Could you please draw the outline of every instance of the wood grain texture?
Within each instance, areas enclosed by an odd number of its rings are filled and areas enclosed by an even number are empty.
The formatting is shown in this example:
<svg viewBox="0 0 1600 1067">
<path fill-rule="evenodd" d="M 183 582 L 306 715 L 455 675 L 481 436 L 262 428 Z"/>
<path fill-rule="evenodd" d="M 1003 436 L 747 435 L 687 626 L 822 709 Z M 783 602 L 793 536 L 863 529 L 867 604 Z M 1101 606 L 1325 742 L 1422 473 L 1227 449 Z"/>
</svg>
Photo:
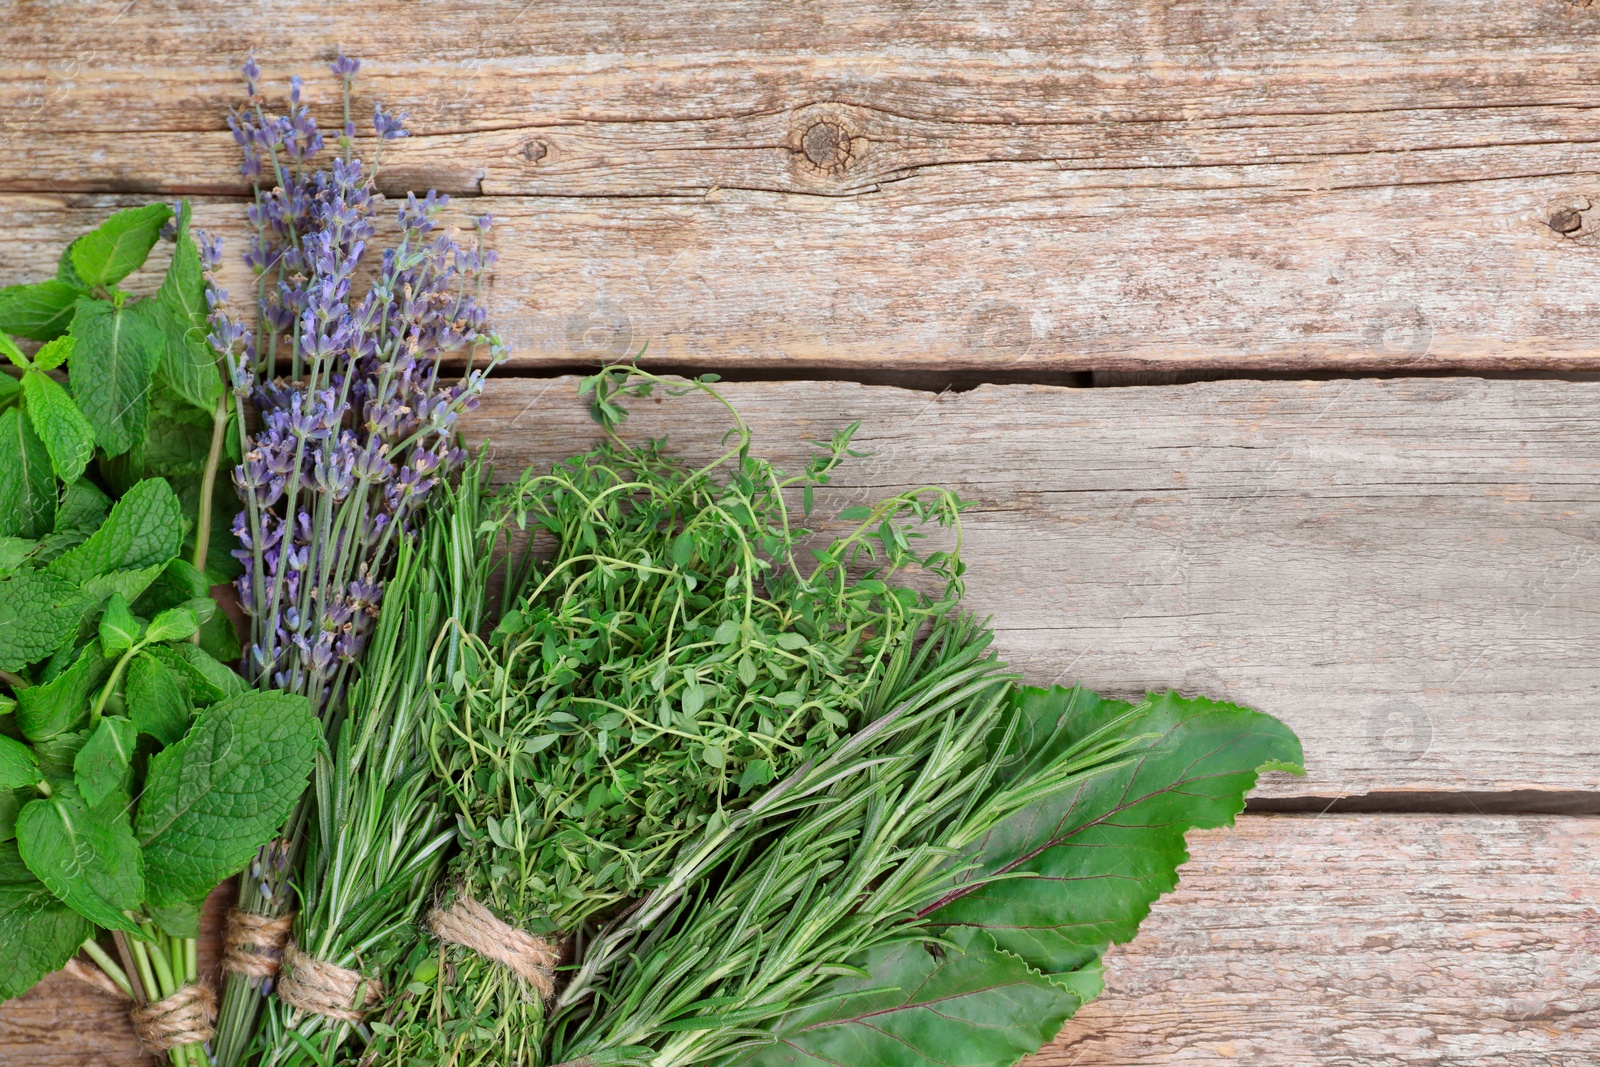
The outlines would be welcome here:
<svg viewBox="0 0 1600 1067">
<path fill-rule="evenodd" d="M 1108 955 L 1108 993 L 1083 1010 L 1029 1067 L 1109 1067 L 1252 1064 L 1261 1067 L 1421 1067 L 1588 1067 L 1600 1048 L 1600 825 L 1594 818 L 1375 816 L 1264 816 L 1241 819 L 1237 829 L 1191 836 L 1192 859 L 1175 894 L 1159 903 L 1133 943 Z"/>
<path fill-rule="evenodd" d="M 0 283 L 41 275 L 56 247 L 110 205 L 89 193 L 241 193 L 223 113 L 238 97 L 237 63 L 255 47 L 273 87 L 299 72 L 326 116 L 337 95 L 321 59 L 346 41 L 367 59 L 356 110 L 378 97 L 410 112 L 416 136 L 389 152 L 385 188 L 439 186 L 503 217 L 494 307 L 524 366 L 558 366 L 637 349 L 695 365 L 838 372 L 934 370 L 1019 375 L 1083 369 L 1600 368 L 1591 324 L 1600 287 L 1600 180 L 1592 115 L 1600 8 L 1557 0 L 1415 4 L 1406 0 L 1127 4 L 1104 0 L 1015 1 L 969 8 L 883 0 L 845 6 L 736 1 L 672 12 L 624 2 L 452 2 L 421 9 L 288 2 L 266 4 L 12 5 L 0 81 L 0 189 L 49 199 L 0 198 L 0 211 L 49 232 L 36 254 L 17 247 L 0 270 Z M 238 207 L 216 205 L 204 220 L 240 248 Z"/>
<path fill-rule="evenodd" d="M 1084 1009 L 1027 1067 L 1155 1067 L 1168 1064 L 1355 1067 L 1476 1067 L 1490 1061 L 1513 1067 L 1588 1067 L 1600 1037 L 1600 819 L 1551 816 L 1243 816 L 1235 829 L 1190 835 L 1191 859 L 1176 892 L 1158 903 L 1135 941 L 1108 954 L 1107 993 Z M 0 1064 L 36 1067 L 130 1067 L 145 1064 L 116 1005 L 56 975 L 25 997 L 0 1007 Z"/>
<path fill-rule="evenodd" d="M 1600 678 L 1596 514 L 1600 435 L 1593 418 L 1600 386 L 1576 383 L 1414 379 L 1284 383 L 1226 382 L 1162 388 L 1094 389 L 1006 386 L 942 395 L 844 383 L 755 383 L 720 386 L 751 424 L 758 449 L 795 471 L 811 449 L 804 443 L 859 420 L 858 446 L 873 455 L 846 465 L 818 499 L 819 516 L 917 485 L 945 484 L 976 503 L 966 520 L 969 606 L 992 617 L 1002 652 L 1036 684 L 1077 682 L 1120 695 L 1170 687 L 1252 705 L 1286 720 L 1304 739 L 1310 773 L 1302 780 L 1273 775 L 1266 796 L 1323 796 L 1384 790 L 1600 789 Z M 497 381 L 468 432 L 493 439 L 503 469 L 554 461 L 597 435 L 570 379 Z M 713 456 L 728 421 L 706 398 L 636 403 L 626 432 L 640 439 L 667 434 L 688 456 Z"/>
</svg>

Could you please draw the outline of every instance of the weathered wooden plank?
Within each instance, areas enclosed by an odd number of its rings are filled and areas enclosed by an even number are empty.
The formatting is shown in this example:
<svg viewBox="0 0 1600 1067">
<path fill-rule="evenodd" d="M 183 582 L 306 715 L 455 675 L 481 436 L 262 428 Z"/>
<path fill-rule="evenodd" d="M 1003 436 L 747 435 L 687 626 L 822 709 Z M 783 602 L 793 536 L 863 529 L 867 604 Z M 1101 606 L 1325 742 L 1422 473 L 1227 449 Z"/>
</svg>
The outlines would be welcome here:
<svg viewBox="0 0 1600 1067">
<path fill-rule="evenodd" d="M 859 419 L 858 443 L 874 455 L 846 465 L 817 501 L 820 515 L 904 488 L 941 483 L 977 503 L 966 519 L 969 604 L 993 615 L 1000 649 L 1036 683 L 1077 681 L 1121 695 L 1170 687 L 1253 705 L 1287 720 L 1304 739 L 1310 773 L 1304 780 L 1272 776 L 1266 796 L 1322 796 L 1396 790 L 1600 789 L 1600 683 L 1596 515 L 1600 435 L 1593 418 L 1600 386 L 1568 382 L 1405 379 L 1283 383 L 1225 382 L 1175 387 L 1079 390 L 1008 385 L 940 395 L 843 383 L 753 383 L 722 386 L 756 432 L 756 447 L 798 469 L 813 440 Z M 554 460 L 596 436 L 570 379 L 498 381 L 468 429 L 494 439 L 503 468 Z M 712 455 L 728 422 L 702 398 L 636 403 L 629 434 L 670 437 L 688 455 Z"/>
<path fill-rule="evenodd" d="M 1086 1007 L 1030 1067 L 1102 1067 L 1182 1063 L 1346 1067 L 1394 1064 L 1464 1067 L 1492 1062 L 1525 1067 L 1576 1067 L 1593 1061 L 1600 1032 L 1600 820 L 1556 817 L 1270 816 L 1242 819 L 1236 829 L 1191 837 L 1193 857 L 1175 894 L 1158 904 L 1135 941 L 1109 955 L 1107 995 Z"/>
<path fill-rule="evenodd" d="M 239 192 L 222 114 L 238 94 L 235 66 L 251 46 L 278 82 L 298 71 L 325 106 L 334 93 L 317 55 L 358 39 L 368 62 L 357 110 L 377 95 L 410 111 L 419 136 L 391 150 L 386 184 L 488 194 L 504 222 L 495 306 L 525 365 L 553 366 L 635 348 L 708 366 L 1045 373 L 1087 368 L 1600 368 L 1591 329 L 1600 271 L 1589 99 L 1600 8 L 1570 4 L 1277 3 L 1127 5 L 1091 0 L 986 5 L 982 12 L 891 1 L 825 8 L 739 1 L 671 17 L 623 3 L 460 2 L 384 14 L 297 1 L 260 6 L 108 5 L 97 19 L 78 6 L 28 5 L 17 13 L 0 74 L 0 143 L 27 149 L 0 154 L 0 191 Z M 39 274 L 47 265 L 19 248 L 0 270 L 0 282 Z M 0 208 L 30 226 L 73 226 L 10 198 Z"/>
<path fill-rule="evenodd" d="M 1179 890 L 1156 905 L 1136 941 L 1109 954 L 1107 993 L 1070 1022 L 1053 1046 L 1028 1062 L 1031 1067 L 1130 1067 L 1173 1063 L 1351 1067 L 1385 1064 L 1472 1067 L 1491 1060 L 1518 1067 L 1587 1064 L 1600 1033 L 1600 819 L 1559 817 L 1407 816 L 1277 816 L 1245 816 L 1233 830 L 1194 834 Z M 115 1004 L 54 976 L 33 993 L 0 1008 L 0 1062 L 49 1067 L 143 1064 Z"/>
</svg>

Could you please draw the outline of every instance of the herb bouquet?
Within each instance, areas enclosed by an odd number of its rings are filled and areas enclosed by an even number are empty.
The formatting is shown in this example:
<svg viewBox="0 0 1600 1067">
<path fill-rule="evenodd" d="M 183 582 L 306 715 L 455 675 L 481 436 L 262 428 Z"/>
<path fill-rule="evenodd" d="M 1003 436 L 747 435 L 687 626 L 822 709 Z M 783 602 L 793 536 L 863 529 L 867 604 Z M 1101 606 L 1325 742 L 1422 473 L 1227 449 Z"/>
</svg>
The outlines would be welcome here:
<svg viewBox="0 0 1600 1067">
<path fill-rule="evenodd" d="M 489 633 L 469 639 L 435 695 L 430 747 L 462 838 L 424 937 L 389 978 L 397 999 L 370 1020 L 371 1043 L 348 1054 L 366 1064 L 736 1063 L 1004 1064 L 1038 1048 L 1099 986 L 1099 957 L 1109 942 L 1129 939 L 1154 898 L 1174 886 L 1186 829 L 1230 822 L 1260 769 L 1298 770 L 1299 743 L 1277 720 L 1241 708 L 1163 694 L 1134 706 L 1079 691 L 1023 689 L 988 650 L 991 635 L 959 614 L 960 551 L 917 549 L 926 521 L 959 529 L 960 501 L 937 489 L 907 494 L 850 513 L 857 527 L 798 562 L 808 532 L 791 523 L 789 493 L 803 509 L 850 450 L 846 433 L 793 479 L 753 455 L 738 416 L 728 452 L 706 467 L 682 464 L 656 443 L 630 447 L 618 435 L 625 395 L 641 396 L 660 381 L 617 369 L 587 381 L 608 443 L 545 474 L 529 472 L 489 509 L 473 556 L 503 555 L 505 610 Z M 932 596 L 895 579 L 907 569 L 933 575 L 944 588 Z"/>
<path fill-rule="evenodd" d="M 0 825 L 0 995 L 15 996 L 83 950 L 99 970 L 77 969 L 132 1001 L 140 1040 L 180 1064 L 200 1064 L 216 996 L 198 977 L 198 904 L 217 883 L 240 868 L 293 806 L 309 770 L 318 732 L 303 699 L 250 692 L 225 664 L 240 653 L 231 625 L 208 594 L 212 584 L 232 575 L 227 553 L 212 553 L 215 512 L 226 508 L 213 491 L 229 418 L 216 359 L 206 340 L 206 290 L 201 249 L 188 229 L 188 209 L 157 204 L 118 213 L 64 251 L 56 278 L 0 291 L 0 331 L 42 344 L 30 357 L 7 335 L 0 345 L 20 376 L 0 376 Z M 148 257 L 164 229 L 174 244 L 170 264 L 156 295 L 138 300 L 119 287 Z"/>
</svg>

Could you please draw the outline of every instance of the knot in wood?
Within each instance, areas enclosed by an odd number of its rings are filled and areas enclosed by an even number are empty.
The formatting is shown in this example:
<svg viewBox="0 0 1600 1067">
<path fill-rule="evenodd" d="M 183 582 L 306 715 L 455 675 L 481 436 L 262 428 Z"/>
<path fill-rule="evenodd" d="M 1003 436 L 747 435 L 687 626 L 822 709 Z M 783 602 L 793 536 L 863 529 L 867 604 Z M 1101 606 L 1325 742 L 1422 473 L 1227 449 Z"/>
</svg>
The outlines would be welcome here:
<svg viewBox="0 0 1600 1067">
<path fill-rule="evenodd" d="M 838 119 L 823 118 L 810 125 L 802 136 L 801 147 L 806 158 L 817 170 L 828 173 L 837 173 L 849 166 L 853 156 L 852 134 Z"/>
<path fill-rule="evenodd" d="M 1569 235 L 1578 231 L 1582 226 L 1582 218 L 1581 211 L 1576 208 L 1568 207 L 1557 211 L 1550 215 L 1548 222 L 1549 227 L 1558 234 Z"/>
<path fill-rule="evenodd" d="M 547 156 L 549 151 L 547 144 L 540 140 L 530 140 L 523 145 L 522 152 L 526 160 L 532 163 L 537 163 Z"/>
</svg>

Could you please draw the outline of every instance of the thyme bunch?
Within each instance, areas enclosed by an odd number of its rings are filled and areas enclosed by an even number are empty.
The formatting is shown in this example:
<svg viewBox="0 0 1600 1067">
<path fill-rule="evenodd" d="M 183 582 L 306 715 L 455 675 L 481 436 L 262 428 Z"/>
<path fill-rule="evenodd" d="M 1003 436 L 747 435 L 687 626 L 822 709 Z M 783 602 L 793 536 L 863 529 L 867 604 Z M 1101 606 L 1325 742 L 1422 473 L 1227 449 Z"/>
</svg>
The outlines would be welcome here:
<svg viewBox="0 0 1600 1067">
<path fill-rule="evenodd" d="M 449 892 L 468 894 L 514 925 L 567 941 L 580 956 L 597 923 L 656 887 L 692 841 L 724 831 L 774 782 L 831 749 L 922 683 L 924 636 L 955 604 L 961 590 L 959 553 L 922 547 L 924 523 L 959 529 L 960 500 L 942 489 L 899 494 L 857 515 L 858 528 L 818 549 L 808 568 L 798 558 L 809 533 L 790 513 L 791 495 L 805 500 L 850 453 L 850 431 L 839 433 L 795 476 L 750 453 L 750 432 L 737 415 L 725 454 L 698 468 L 668 454 L 660 441 L 631 446 L 615 435 L 619 394 L 637 396 L 662 383 L 648 375 L 613 370 L 587 382 L 609 434 L 606 444 L 544 473 L 529 472 L 500 496 L 485 523 L 506 550 L 503 614 L 489 635 L 463 637 L 459 667 L 440 694 L 429 729 L 435 767 L 457 816 L 462 848 L 450 866 Z M 376 1062 L 542 1063 L 543 1006 L 505 970 L 464 950 L 424 947 L 411 961 L 411 997 L 385 1025 L 372 1058 Z M 933 579 L 933 594 L 896 581 L 912 567 Z M 715 390 L 700 381 L 673 392 Z"/>
</svg>

